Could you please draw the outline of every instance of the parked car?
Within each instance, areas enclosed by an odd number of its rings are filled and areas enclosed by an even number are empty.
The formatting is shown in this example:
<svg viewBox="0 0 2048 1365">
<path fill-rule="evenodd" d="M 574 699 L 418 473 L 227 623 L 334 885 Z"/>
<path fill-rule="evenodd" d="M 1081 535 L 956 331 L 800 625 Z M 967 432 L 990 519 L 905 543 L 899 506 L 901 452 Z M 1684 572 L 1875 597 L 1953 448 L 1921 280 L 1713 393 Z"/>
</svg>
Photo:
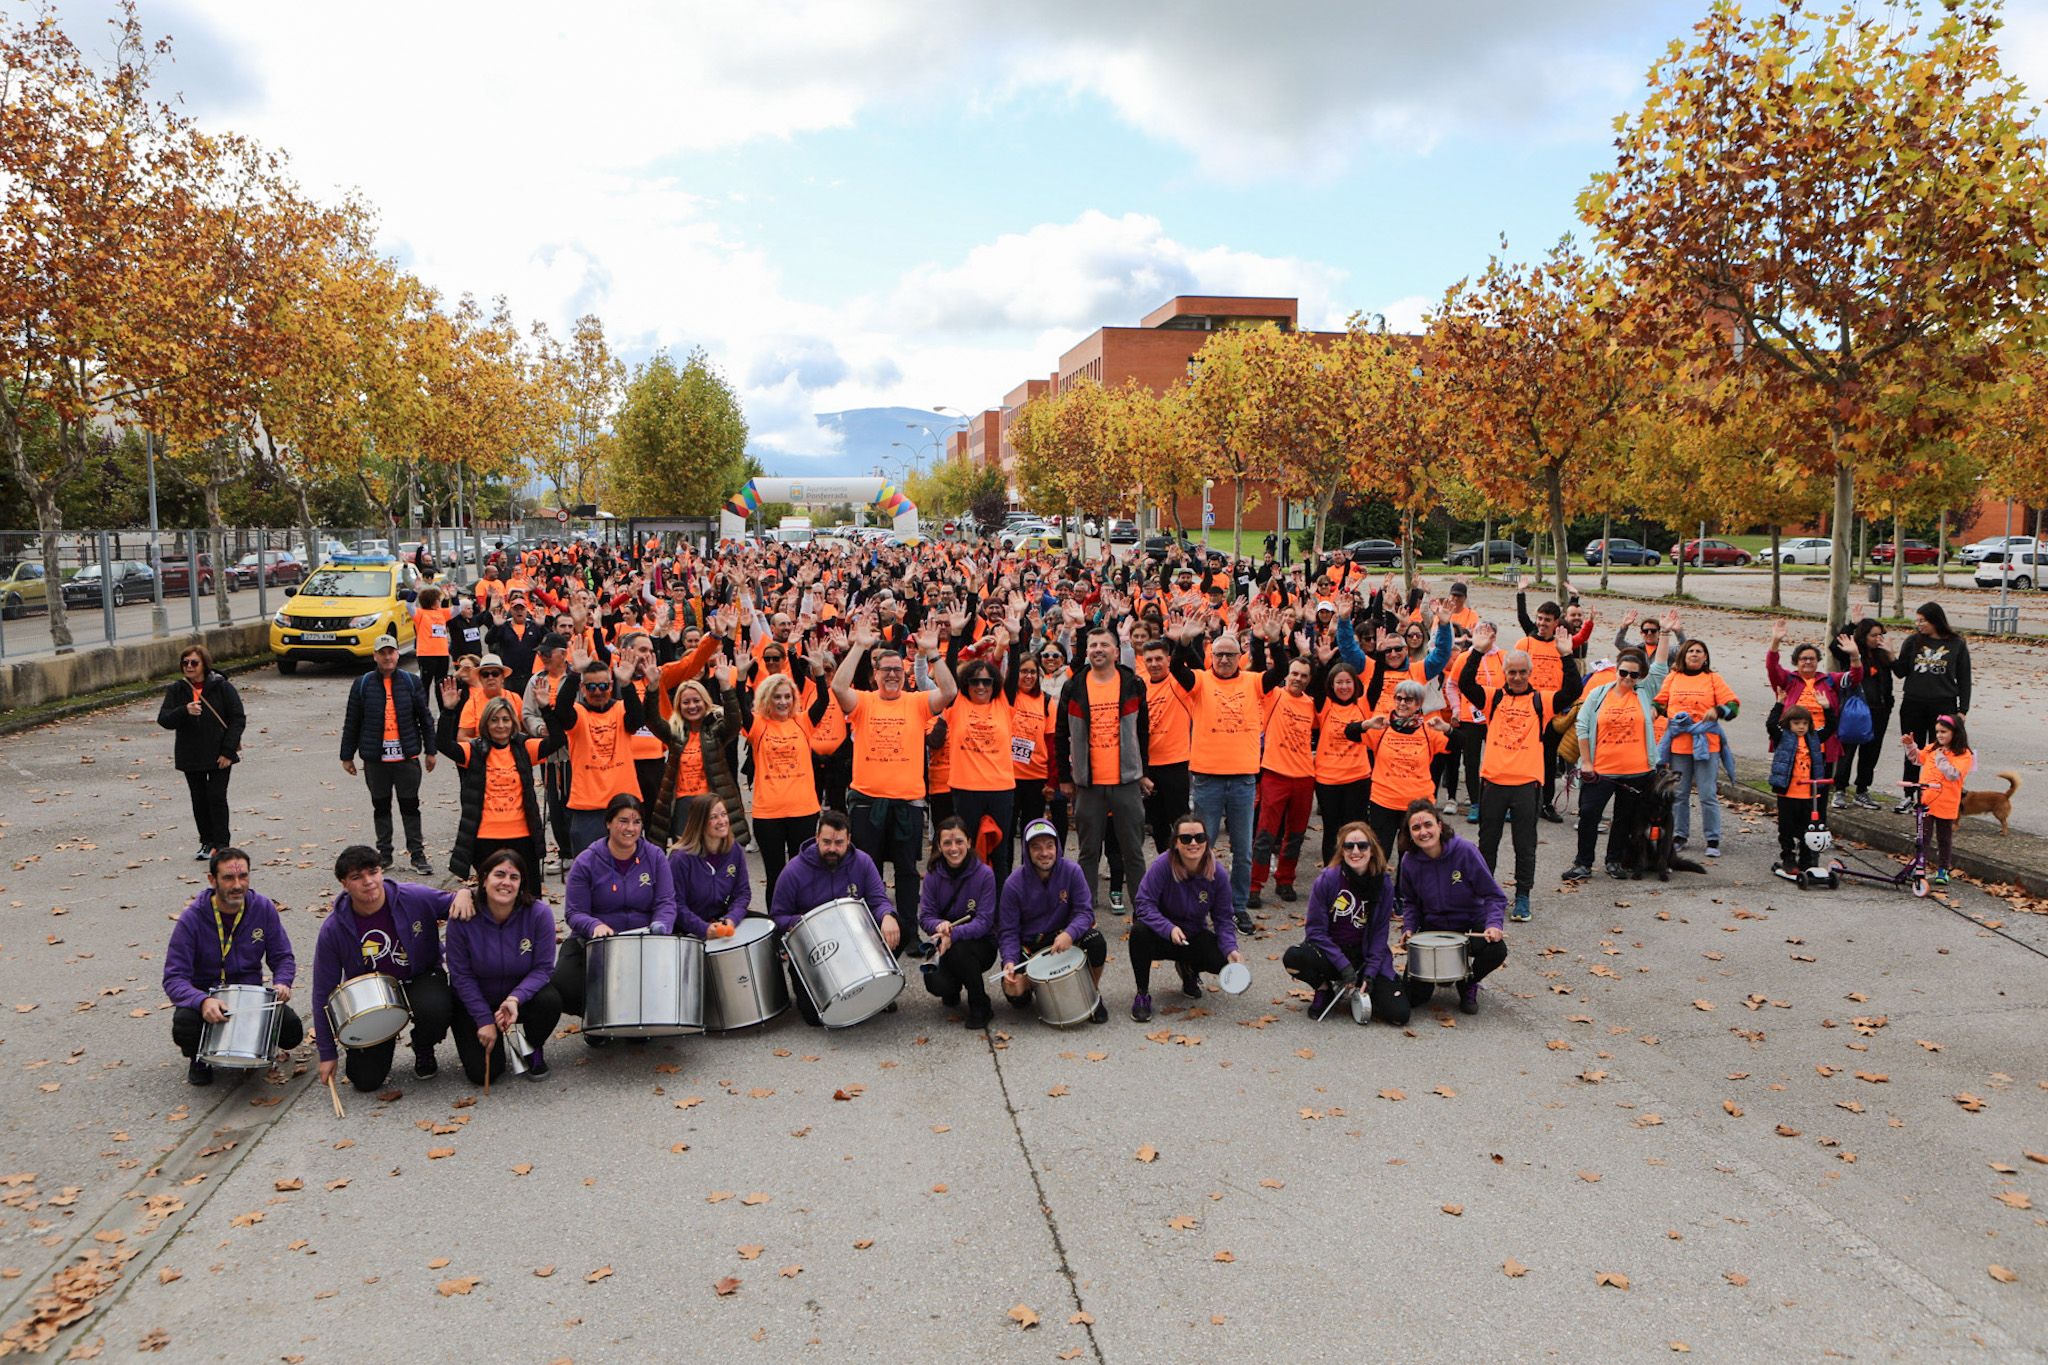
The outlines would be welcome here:
<svg viewBox="0 0 2048 1365">
<path fill-rule="evenodd" d="M 1979 587 L 1999 587 L 2002 579 L 2014 590 L 2029 590 L 2042 582 L 2042 568 L 2048 565 L 2048 553 L 2031 548 L 2024 548 L 1996 554 L 1981 560 L 1976 564 L 1973 577 Z"/>
<path fill-rule="evenodd" d="M 2002 554 L 2009 549 L 2015 551 L 2033 551 L 2036 547 L 2035 538 L 2026 536 L 2005 537 L 2000 535 L 1976 542 L 1962 548 L 1957 557 L 1962 563 L 1975 565 L 1995 555 Z"/>
<path fill-rule="evenodd" d="M 1020 520 L 1008 524 L 1004 527 L 999 538 L 999 543 L 1004 550 L 1014 550 L 1020 541 L 1030 536 L 1056 533 L 1058 529 L 1054 524 L 1036 520 Z"/>
<path fill-rule="evenodd" d="M 17 619 L 29 611 L 47 609 L 47 590 L 42 563 L 30 560 L 0 560 L 0 618 Z"/>
<path fill-rule="evenodd" d="M 1526 549 L 1509 540 L 1496 540 L 1489 542 L 1476 542 L 1456 550 L 1446 556 L 1445 563 L 1450 566 L 1479 566 L 1486 562 L 1495 565 L 1516 565 L 1531 562 L 1531 556 Z"/>
<path fill-rule="evenodd" d="M 1177 537 L 1165 534 L 1156 534 L 1145 539 L 1142 543 L 1142 551 L 1147 558 L 1157 561 L 1164 561 L 1177 547 L 1185 556 L 1200 557 L 1203 551 L 1198 543 L 1184 536 Z"/>
<path fill-rule="evenodd" d="M 1752 561 L 1752 556 L 1746 551 L 1724 540 L 1709 538 L 1704 540 L 1692 539 L 1673 547 L 1671 555 L 1675 562 L 1682 559 L 1688 567 L 1748 566 Z"/>
<path fill-rule="evenodd" d="M 394 635 L 402 649 L 414 644 L 414 628 L 408 600 L 422 582 L 414 565 L 359 551 L 323 563 L 270 617 L 269 646 L 282 674 L 294 673 L 300 661 L 324 660 L 362 665 L 373 655 L 375 639 L 388 632 Z"/>
<path fill-rule="evenodd" d="M 1922 564 L 1932 565 L 1939 562 L 1940 556 L 1937 547 L 1922 540 L 1908 539 L 1903 542 L 1905 562 L 1908 566 Z M 1871 560 L 1876 563 L 1889 565 L 1893 560 L 1894 546 L 1890 541 L 1871 548 Z"/>
<path fill-rule="evenodd" d="M 1110 522 L 1106 538 L 1109 544 L 1135 544 L 1138 540 L 1138 530 L 1135 522 L 1128 519 L 1114 519 Z"/>
<path fill-rule="evenodd" d="M 1781 542 L 1776 553 L 1777 562 L 1784 564 L 1801 564 L 1825 566 L 1831 563 L 1832 541 L 1825 537 L 1803 537 Z M 1772 562 L 1773 553 L 1768 547 L 1757 553 L 1757 561 L 1768 564 Z"/>
<path fill-rule="evenodd" d="M 1392 567 L 1398 566 L 1402 559 L 1401 546 L 1390 540 L 1366 537 L 1343 544 L 1342 549 L 1353 563 L 1363 566 Z"/>
<path fill-rule="evenodd" d="M 1657 565 L 1663 561 L 1658 552 L 1631 539 L 1611 538 L 1606 540 L 1597 539 L 1588 543 L 1583 552 L 1584 562 L 1590 566 L 1604 562 L 1616 565 Z"/>
<path fill-rule="evenodd" d="M 191 564 L 185 556 L 166 553 L 161 556 L 162 570 L 162 590 L 165 597 L 186 595 L 190 589 Z M 214 589 L 214 562 L 210 553 L 200 553 L 197 557 L 200 596 L 210 595 Z"/>
<path fill-rule="evenodd" d="M 305 577 L 305 565 L 289 551 L 263 552 L 262 559 L 262 578 L 267 587 L 298 583 Z M 259 556 L 256 551 L 245 555 L 227 570 L 227 580 L 231 589 L 238 590 L 256 586 L 259 570 Z"/>
<path fill-rule="evenodd" d="M 149 600 L 153 597 L 154 573 L 146 562 L 132 560 L 115 560 L 112 575 L 106 575 L 112 605 L 119 607 L 131 601 Z M 62 596 L 66 607 L 87 607 L 101 605 L 104 565 L 94 564 L 85 567 L 62 585 Z"/>
<path fill-rule="evenodd" d="M 1067 548 L 1067 540 L 1065 532 L 1057 529 L 1024 536 L 1018 539 L 1012 548 L 1016 553 L 1027 553 L 1050 551 L 1061 551 Z"/>
</svg>

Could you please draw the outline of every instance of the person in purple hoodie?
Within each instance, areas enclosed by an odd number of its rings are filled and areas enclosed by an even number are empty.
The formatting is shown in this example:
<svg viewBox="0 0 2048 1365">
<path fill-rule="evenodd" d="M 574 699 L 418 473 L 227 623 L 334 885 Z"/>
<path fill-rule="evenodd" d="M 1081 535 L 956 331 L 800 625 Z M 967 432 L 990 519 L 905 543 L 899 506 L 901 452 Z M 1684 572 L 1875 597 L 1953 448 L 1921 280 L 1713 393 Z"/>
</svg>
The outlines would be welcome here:
<svg viewBox="0 0 2048 1365">
<path fill-rule="evenodd" d="M 1303 942 L 1288 949 L 1281 960 L 1289 973 L 1315 989 L 1308 1009 L 1311 1018 L 1321 1017 L 1342 985 L 1353 984 L 1371 1000 L 1371 1015 L 1400 1027 L 1410 1020 L 1411 1006 L 1396 977 L 1389 940 L 1392 919 L 1393 881 L 1387 871 L 1384 855 L 1365 820 L 1346 823 L 1336 834 L 1337 856 L 1317 877 L 1310 891 Z"/>
<path fill-rule="evenodd" d="M 1100 980 L 1107 949 L 1103 934 L 1096 928 L 1088 879 L 1077 863 L 1060 857 L 1060 836 L 1050 820 L 1035 819 L 1025 827 L 1023 840 L 1027 855 L 1025 863 L 1013 870 L 1002 890 L 997 914 L 998 942 L 1004 967 L 1003 988 L 1006 999 L 1018 1011 L 1031 1007 L 1033 991 L 1021 968 L 1028 953 L 1081 947 L 1099 994 L 1091 1022 L 1106 1023 L 1109 1015 L 1099 996 Z"/>
<path fill-rule="evenodd" d="M 368 972 L 387 975 L 402 983 L 411 1014 L 415 1077 L 426 1080 L 439 1072 L 434 1050 L 448 1033 L 454 1005 L 442 964 L 439 922 L 472 913 L 468 898 L 422 885 L 385 880 L 380 852 L 364 844 L 345 847 L 335 860 L 335 878 L 343 887 L 316 936 L 312 1008 L 321 1082 L 330 1085 L 337 1065 L 338 1045 L 326 1009 L 329 997 L 342 981 Z M 378 1089 L 388 1077 L 398 1040 L 396 1036 L 383 1044 L 349 1049 L 343 1069 L 351 1085 L 361 1092 Z"/>
<path fill-rule="evenodd" d="M 450 985 L 460 1017 L 454 1021 L 453 1036 L 458 1055 L 471 1084 L 485 1084 L 488 1075 L 504 1076 L 506 1066 L 499 1035 L 519 1026 L 531 1051 L 526 1076 L 538 1082 L 550 1073 L 542 1048 L 559 1020 L 563 1005 L 550 980 L 557 952 L 554 912 L 527 883 L 527 864 L 520 851 L 507 847 L 486 854 L 477 872 L 482 911 L 465 920 L 450 920 L 445 941 Z"/>
<path fill-rule="evenodd" d="M 212 1084 L 213 1068 L 196 1055 L 204 1024 L 223 1021 L 226 1013 L 210 992 L 222 985 L 262 985 L 266 961 L 280 1012 L 278 1047 L 287 1052 L 304 1041 L 303 1021 L 287 1005 L 297 971 L 294 953 L 274 902 L 250 889 L 250 855 L 240 848 L 225 845 L 211 851 L 208 874 L 209 890 L 198 895 L 176 919 L 164 958 L 163 989 L 173 1006 L 172 1041 L 189 1060 L 188 1083 L 199 1087 Z"/>
<path fill-rule="evenodd" d="M 1156 959 L 1169 958 L 1178 964 L 1183 996 L 1200 998 L 1199 973 L 1220 971 L 1226 963 L 1243 961 L 1238 950 L 1229 875 L 1218 868 L 1203 820 L 1191 811 L 1174 821 L 1173 847 L 1154 861 L 1142 880 L 1136 896 L 1137 909 L 1128 942 L 1136 988 L 1131 1007 L 1132 1019 L 1142 1023 L 1154 1017 L 1149 987 L 1151 966 Z"/>
<path fill-rule="evenodd" d="M 1410 803 L 1403 820 L 1397 894 L 1404 923 L 1402 947 L 1415 932 L 1437 930 L 1469 933 L 1470 971 L 1457 987 L 1460 1011 L 1468 1015 L 1477 1013 L 1479 983 L 1507 959 L 1504 933 L 1506 898 L 1477 847 L 1445 827 L 1431 800 L 1419 799 Z M 1404 988 L 1412 1007 L 1427 1003 L 1434 991 L 1434 984 L 1408 978 Z"/>
<path fill-rule="evenodd" d="M 935 945 L 935 960 L 922 966 L 924 988 L 951 1008 L 958 1008 L 963 990 L 969 1000 L 965 1027 L 971 1031 L 985 1028 L 994 1015 L 984 978 L 998 957 L 995 935 L 997 887 L 993 870 L 978 855 L 962 818 L 950 815 L 939 822 L 934 837 L 935 849 L 920 887 L 919 913 L 923 927 Z"/>
<path fill-rule="evenodd" d="M 566 1013 L 582 1017 L 586 1007 L 587 942 L 623 931 L 642 930 L 658 935 L 673 934 L 677 913 L 670 862 L 643 834 L 643 817 L 640 799 L 626 792 L 612 796 L 603 814 L 604 835 L 578 854 L 566 875 L 565 918 L 572 935 L 562 943 L 551 980 Z M 612 1040 L 584 1033 L 587 1045 L 601 1048 Z"/>
<path fill-rule="evenodd" d="M 744 847 L 736 842 L 726 800 L 709 791 L 690 797 L 678 840 L 668 856 L 677 906 L 676 933 L 699 938 L 726 934 L 749 913 L 752 896 L 751 880 Z"/>
<path fill-rule="evenodd" d="M 893 952 L 902 940 L 894 905 L 886 893 L 879 870 L 870 855 L 853 847 L 850 820 L 844 813 L 828 808 L 818 814 L 814 839 L 805 843 L 777 880 L 769 915 L 785 935 L 809 912 L 842 898 L 860 898 L 874 916 L 885 945 Z M 816 1026 L 822 1025 L 806 987 L 788 962 L 786 949 L 783 956 L 788 972 L 790 993 L 806 1023 Z M 893 1000 L 884 1012 L 895 1012 L 897 1005 Z"/>
</svg>

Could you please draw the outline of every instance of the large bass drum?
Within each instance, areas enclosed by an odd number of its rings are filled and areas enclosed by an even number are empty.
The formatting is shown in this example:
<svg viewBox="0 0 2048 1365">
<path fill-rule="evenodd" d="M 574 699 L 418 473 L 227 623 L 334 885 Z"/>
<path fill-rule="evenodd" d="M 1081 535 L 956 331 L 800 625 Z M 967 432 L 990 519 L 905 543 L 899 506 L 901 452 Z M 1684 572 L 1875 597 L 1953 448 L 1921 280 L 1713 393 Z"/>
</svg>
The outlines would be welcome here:
<svg viewBox="0 0 2048 1365">
<path fill-rule="evenodd" d="M 196 1053 L 197 1059 L 215 1067 L 251 1069 L 269 1066 L 275 1052 L 282 1022 L 282 1006 L 271 988 L 259 985 L 224 985 L 211 992 L 211 998 L 220 1003 L 228 1015 L 222 1022 L 205 1024 Z"/>
<path fill-rule="evenodd" d="M 856 898 L 841 898 L 809 911 L 785 937 L 788 955 L 798 979 L 809 994 L 821 1020 L 827 1027 L 844 1028 L 863 1022 L 890 1005 L 907 985 L 905 975 L 884 942 L 868 905 Z"/>
<path fill-rule="evenodd" d="M 777 964 L 774 922 L 766 917 L 748 916 L 735 925 L 733 935 L 706 944 L 705 1024 L 708 1031 L 723 1032 L 762 1024 L 782 1013 L 791 1004 L 785 979 Z"/>
<path fill-rule="evenodd" d="M 582 1031 L 598 1038 L 677 1036 L 704 1032 L 704 943 L 699 939 L 634 930 L 589 940 L 586 945 L 586 1005 Z"/>
</svg>

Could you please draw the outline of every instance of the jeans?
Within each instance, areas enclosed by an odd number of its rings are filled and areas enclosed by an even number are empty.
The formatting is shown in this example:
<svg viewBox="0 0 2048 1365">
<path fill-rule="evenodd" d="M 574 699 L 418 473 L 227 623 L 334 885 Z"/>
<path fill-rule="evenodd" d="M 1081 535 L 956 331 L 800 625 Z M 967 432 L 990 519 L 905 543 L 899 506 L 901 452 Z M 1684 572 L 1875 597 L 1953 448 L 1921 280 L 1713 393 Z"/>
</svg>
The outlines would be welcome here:
<svg viewBox="0 0 2048 1365">
<path fill-rule="evenodd" d="M 1504 823 L 1512 823 L 1515 889 L 1518 898 L 1529 896 L 1535 883 L 1538 828 L 1539 784 L 1531 782 L 1514 785 L 1483 783 L 1478 796 L 1480 812 L 1479 848 L 1490 870 L 1497 867 L 1496 857 Z"/>
<path fill-rule="evenodd" d="M 391 807 L 395 792 L 406 835 L 408 853 L 417 858 L 424 858 L 425 850 L 419 794 L 422 777 L 421 763 L 416 757 L 397 762 L 369 761 L 363 767 L 372 802 L 376 845 L 381 856 L 388 862 L 393 857 L 394 835 Z"/>
<path fill-rule="evenodd" d="M 1258 781 L 1254 774 L 1218 775 L 1195 773 L 1191 777 L 1191 798 L 1193 812 L 1200 819 L 1214 849 L 1220 830 L 1227 833 L 1231 847 L 1231 887 L 1235 912 L 1247 913 L 1251 873 L 1253 813 Z"/>
<path fill-rule="evenodd" d="M 1698 790 L 1703 838 L 1717 844 L 1722 834 L 1722 812 L 1718 792 L 1719 756 L 1711 752 L 1700 754 L 1690 755 L 1673 753 L 1670 764 L 1680 778 L 1674 806 L 1673 831 L 1675 838 L 1688 839 L 1691 820 L 1691 793 Z M 1707 740 L 1696 735 L 1694 744 L 1705 748 Z"/>
<path fill-rule="evenodd" d="M 567 862 L 570 858 L 569 847 L 571 840 L 571 813 L 567 803 L 571 776 L 570 766 L 565 763 L 548 763 L 541 766 L 544 816 L 553 834 L 556 851 Z"/>
<path fill-rule="evenodd" d="M 214 767 L 202 770 L 185 772 L 195 822 L 201 846 L 211 850 L 231 846 L 228 788 L 233 768 Z"/>
<path fill-rule="evenodd" d="M 569 817 L 570 835 L 568 845 L 563 851 L 564 864 L 572 862 L 576 856 L 593 844 L 607 837 L 603 810 L 571 809 Z"/>
<path fill-rule="evenodd" d="M 1140 832 L 1144 826 L 1143 795 L 1138 781 L 1118 784 L 1077 786 L 1072 808 L 1079 836 L 1079 864 L 1088 886 L 1092 904 L 1100 905 L 1099 874 L 1107 823 L 1113 815 L 1117 832 L 1116 852 L 1122 866 L 1122 884 L 1135 891 L 1145 873 Z"/>
</svg>

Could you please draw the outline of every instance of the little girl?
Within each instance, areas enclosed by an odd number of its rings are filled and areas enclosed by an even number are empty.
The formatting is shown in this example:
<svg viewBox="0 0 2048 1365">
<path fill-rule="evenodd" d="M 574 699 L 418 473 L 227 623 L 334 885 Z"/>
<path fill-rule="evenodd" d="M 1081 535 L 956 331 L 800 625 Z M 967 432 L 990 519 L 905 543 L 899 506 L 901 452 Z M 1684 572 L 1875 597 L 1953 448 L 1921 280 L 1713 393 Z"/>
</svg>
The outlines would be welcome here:
<svg viewBox="0 0 2048 1365">
<path fill-rule="evenodd" d="M 1934 885 L 1949 884 L 1953 831 L 1960 812 L 1966 777 L 1975 764 L 1962 717 L 1945 713 L 1935 718 L 1932 743 L 1922 748 L 1910 734 L 1901 734 L 1900 741 L 1909 756 L 1916 755 L 1920 764 L 1918 796 L 1934 829 L 1936 850 Z"/>
<path fill-rule="evenodd" d="M 1801 870 L 1817 864 L 1817 854 L 1806 846 L 1804 838 L 1811 815 L 1826 821 L 1826 804 L 1813 801 L 1815 777 L 1827 774 L 1822 738 L 1816 730 L 1811 712 L 1802 705 L 1787 706 L 1782 716 L 1782 730 L 1772 758 L 1770 784 L 1778 799 L 1778 828 L 1781 856 L 1773 871 L 1783 879 L 1798 882 Z"/>
</svg>

